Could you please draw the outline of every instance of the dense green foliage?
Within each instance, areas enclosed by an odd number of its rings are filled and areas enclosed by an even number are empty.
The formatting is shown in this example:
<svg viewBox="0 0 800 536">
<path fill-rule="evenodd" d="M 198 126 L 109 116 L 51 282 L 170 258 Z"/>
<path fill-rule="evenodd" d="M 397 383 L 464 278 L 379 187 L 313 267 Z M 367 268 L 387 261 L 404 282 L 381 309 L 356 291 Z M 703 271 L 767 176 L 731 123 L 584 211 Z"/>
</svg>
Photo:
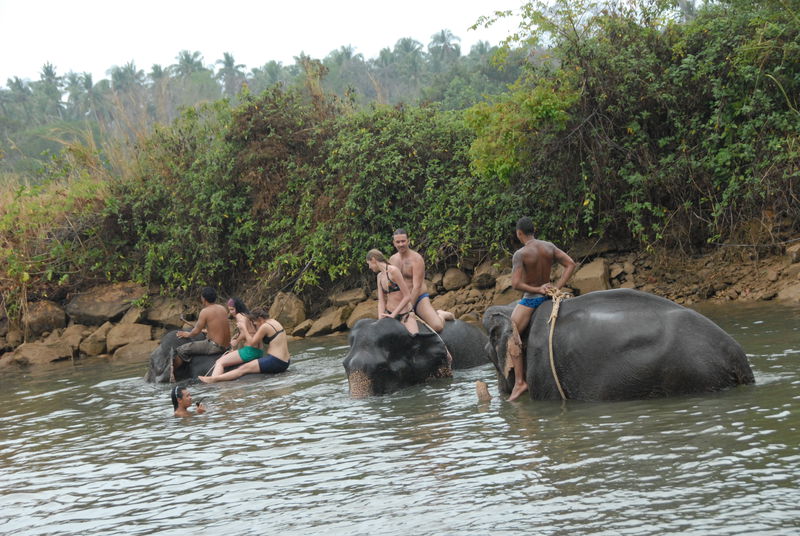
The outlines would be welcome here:
<svg viewBox="0 0 800 536">
<path fill-rule="evenodd" d="M 667 3 L 643 0 L 639 2 L 564 2 L 524 5 L 527 34 L 507 51 L 516 62 L 525 57 L 526 68 L 505 91 L 486 100 L 469 100 L 490 86 L 478 76 L 483 56 L 478 54 L 470 71 L 445 33 L 429 49 L 427 79 L 415 68 L 419 44 L 401 42 L 392 50 L 405 84 L 436 103 L 388 106 L 375 71 L 358 71 L 359 60 L 343 49 L 337 59 L 298 58 L 301 84 L 273 86 L 187 110 L 172 123 L 133 137 L 137 145 L 123 145 L 125 166 L 111 165 L 108 151 L 89 150 L 91 135 L 48 165 L 37 186 L 8 193 L 0 218 L 3 288 L 7 299 L 20 288 L 55 293 L 58 286 L 94 278 L 134 279 L 170 290 L 186 290 L 211 283 L 228 292 L 254 287 L 265 297 L 279 288 L 305 289 L 308 295 L 364 276 L 364 253 L 375 246 L 391 253 L 390 231 L 404 226 L 433 269 L 494 255 L 513 248 L 513 223 L 522 213 L 533 216 L 540 236 L 569 246 L 575 239 L 606 236 L 693 253 L 718 241 L 776 242 L 775 232 L 797 232 L 800 134 L 800 21 L 796 2 L 718 2 L 681 15 Z M 376 89 L 372 105 L 342 88 L 364 75 Z M 200 76 L 189 54 L 183 58 L 183 76 Z M 238 71 L 233 58 L 225 57 L 224 68 Z M 341 89 L 337 96 L 326 90 L 326 83 Z"/>
</svg>

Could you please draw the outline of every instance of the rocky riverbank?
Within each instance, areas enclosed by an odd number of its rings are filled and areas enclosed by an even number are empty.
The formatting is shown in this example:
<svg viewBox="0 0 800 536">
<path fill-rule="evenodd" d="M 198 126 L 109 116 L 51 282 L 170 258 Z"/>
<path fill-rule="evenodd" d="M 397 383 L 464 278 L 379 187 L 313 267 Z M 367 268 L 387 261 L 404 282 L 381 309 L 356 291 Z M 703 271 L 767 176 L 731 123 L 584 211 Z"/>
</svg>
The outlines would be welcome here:
<svg viewBox="0 0 800 536">
<path fill-rule="evenodd" d="M 196 315 L 198 304 L 170 297 L 148 296 L 146 288 L 132 283 L 117 283 L 99 286 L 69 298 L 65 303 L 42 301 L 28 303 L 23 313 L 21 326 L 10 325 L 4 313 L 0 320 L 0 367 L 28 367 L 95 357 L 113 360 L 146 360 L 166 331 L 185 327 L 180 315 Z M 746 301 L 773 300 L 800 305 L 800 245 L 799 241 L 790 243 L 781 254 L 762 258 L 749 251 L 720 249 L 709 255 L 694 258 L 613 251 L 613 247 L 597 246 L 583 258 L 575 258 L 583 263 L 568 284 L 576 295 L 611 288 L 634 288 L 659 295 L 685 305 L 709 301 Z M 510 262 L 506 259 L 499 262 L 486 262 L 475 267 L 450 268 L 443 273 L 432 274 L 426 284 L 435 308 L 449 310 L 464 321 L 479 322 L 488 306 L 506 304 L 519 299 L 520 293 L 511 287 Z M 270 314 L 279 320 L 294 338 L 320 336 L 348 330 L 360 319 L 376 316 L 377 302 L 374 289 L 357 288 L 329 295 L 327 308 L 310 319 L 301 296 L 281 292 L 271 305 Z"/>
</svg>

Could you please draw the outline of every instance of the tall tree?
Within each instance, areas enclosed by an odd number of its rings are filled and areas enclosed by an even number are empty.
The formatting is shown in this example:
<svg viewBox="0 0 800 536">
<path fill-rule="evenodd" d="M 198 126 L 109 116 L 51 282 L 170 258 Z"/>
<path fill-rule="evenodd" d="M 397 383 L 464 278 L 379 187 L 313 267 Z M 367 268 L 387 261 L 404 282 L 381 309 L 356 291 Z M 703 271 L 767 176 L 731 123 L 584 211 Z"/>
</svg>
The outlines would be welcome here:
<svg viewBox="0 0 800 536">
<path fill-rule="evenodd" d="M 461 40 L 448 29 L 444 29 L 431 36 L 431 41 L 428 46 L 428 51 L 433 61 L 435 71 L 440 71 L 456 61 L 461 55 L 460 45 L 457 42 Z"/>
<path fill-rule="evenodd" d="M 244 72 L 245 64 L 236 64 L 235 60 L 232 54 L 225 52 L 222 59 L 216 61 L 216 64 L 221 65 L 221 67 L 216 74 L 215 78 L 223 83 L 223 91 L 225 95 L 231 98 L 238 93 L 245 78 Z"/>
<path fill-rule="evenodd" d="M 177 63 L 172 65 L 170 69 L 178 78 L 188 78 L 195 73 L 207 70 L 202 63 L 203 57 L 199 51 L 191 52 L 187 50 L 182 50 L 176 57 Z"/>
<path fill-rule="evenodd" d="M 62 90 L 63 82 L 62 78 L 57 75 L 55 66 L 52 63 L 48 62 L 44 64 L 40 73 L 40 80 L 34 87 L 34 91 L 38 98 L 44 116 L 53 118 L 62 119 L 64 106 L 62 100 Z"/>
</svg>

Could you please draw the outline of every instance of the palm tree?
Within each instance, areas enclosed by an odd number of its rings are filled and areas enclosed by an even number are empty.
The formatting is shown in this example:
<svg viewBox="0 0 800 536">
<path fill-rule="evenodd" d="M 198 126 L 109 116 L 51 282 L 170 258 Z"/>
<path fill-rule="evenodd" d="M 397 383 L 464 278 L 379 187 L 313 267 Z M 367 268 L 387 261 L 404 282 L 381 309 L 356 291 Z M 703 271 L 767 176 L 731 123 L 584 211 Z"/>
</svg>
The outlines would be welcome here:
<svg viewBox="0 0 800 536">
<path fill-rule="evenodd" d="M 41 102 L 42 109 L 45 115 L 54 116 L 60 119 L 63 118 L 63 104 L 61 100 L 62 96 L 61 88 L 63 83 L 62 78 L 57 75 L 55 67 L 49 62 L 44 64 L 40 73 L 40 80 L 34 87 L 34 94 L 38 93 Z"/>
<path fill-rule="evenodd" d="M 202 56 L 199 51 L 191 52 L 187 50 L 183 50 L 176 56 L 177 64 L 170 66 L 170 70 L 179 78 L 189 78 L 193 73 L 200 72 L 207 70 L 203 65 L 202 60 Z"/>
<path fill-rule="evenodd" d="M 7 85 L 11 93 L 11 102 L 16 103 L 22 110 L 27 121 L 30 122 L 32 118 L 31 117 L 30 103 L 32 98 L 32 91 L 28 83 L 16 76 L 12 79 L 7 79 Z"/>
<path fill-rule="evenodd" d="M 243 64 L 236 64 L 232 54 L 225 52 L 222 59 L 216 61 L 215 63 L 222 66 L 214 77 L 222 81 L 224 94 L 232 98 L 237 94 L 245 77 L 243 69 L 247 66 Z"/>
<path fill-rule="evenodd" d="M 134 62 L 130 61 L 122 67 L 114 66 L 108 72 L 111 76 L 111 84 L 115 92 L 120 93 L 129 93 L 137 90 L 141 88 L 145 79 L 144 71 L 137 69 Z"/>
<path fill-rule="evenodd" d="M 444 29 L 431 36 L 431 41 L 428 46 L 428 50 L 437 68 L 441 68 L 444 65 L 451 63 L 460 57 L 460 46 L 455 42 L 461 40 L 448 29 Z"/>
</svg>

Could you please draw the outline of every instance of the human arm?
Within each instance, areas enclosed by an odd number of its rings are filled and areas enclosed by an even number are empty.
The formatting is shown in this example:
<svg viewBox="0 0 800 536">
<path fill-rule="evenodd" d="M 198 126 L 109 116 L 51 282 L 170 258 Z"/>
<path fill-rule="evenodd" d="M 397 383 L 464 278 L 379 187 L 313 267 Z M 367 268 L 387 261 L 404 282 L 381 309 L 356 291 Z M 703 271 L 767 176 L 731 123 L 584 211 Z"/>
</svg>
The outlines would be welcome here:
<svg viewBox="0 0 800 536">
<path fill-rule="evenodd" d="M 385 294 L 383 288 L 381 284 L 381 274 L 379 273 L 376 277 L 378 300 L 378 311 L 377 309 L 378 316 L 378 320 L 387 316 L 385 312 L 386 308 L 385 305 L 386 299 Z"/>
<path fill-rule="evenodd" d="M 568 282 L 575 270 L 577 265 L 571 257 L 561 250 L 555 247 L 554 258 L 564 269 L 562 274 L 556 283 L 556 288 L 560 289 Z"/>
<path fill-rule="evenodd" d="M 206 309 L 202 309 L 200 313 L 198 319 L 196 323 L 191 331 L 178 331 L 176 335 L 179 338 L 191 338 L 201 333 L 206 327 L 208 319 L 208 313 Z"/>
<path fill-rule="evenodd" d="M 390 317 L 396 318 L 396 316 L 405 312 L 407 307 L 411 300 L 411 294 L 407 284 L 404 279 L 401 272 L 397 267 L 392 266 L 388 269 L 392 272 L 392 276 L 397 283 L 401 294 L 401 301 L 396 306 Z"/>
</svg>

